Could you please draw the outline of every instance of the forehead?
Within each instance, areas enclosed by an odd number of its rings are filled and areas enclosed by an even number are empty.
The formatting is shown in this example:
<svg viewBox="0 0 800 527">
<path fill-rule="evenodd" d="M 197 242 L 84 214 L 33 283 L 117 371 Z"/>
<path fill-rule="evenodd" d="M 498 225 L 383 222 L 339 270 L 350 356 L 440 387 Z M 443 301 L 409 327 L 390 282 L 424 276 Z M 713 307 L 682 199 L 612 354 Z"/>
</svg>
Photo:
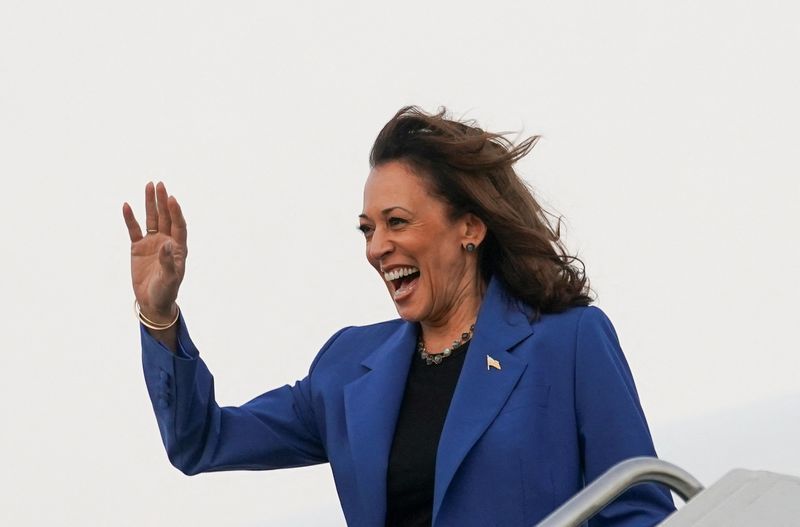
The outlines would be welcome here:
<svg viewBox="0 0 800 527">
<path fill-rule="evenodd" d="M 379 212 L 389 207 L 399 206 L 413 210 L 430 207 L 434 203 L 443 204 L 431 194 L 428 182 L 409 168 L 408 164 L 398 161 L 392 161 L 372 168 L 364 186 L 364 212 L 369 215 Z"/>
</svg>

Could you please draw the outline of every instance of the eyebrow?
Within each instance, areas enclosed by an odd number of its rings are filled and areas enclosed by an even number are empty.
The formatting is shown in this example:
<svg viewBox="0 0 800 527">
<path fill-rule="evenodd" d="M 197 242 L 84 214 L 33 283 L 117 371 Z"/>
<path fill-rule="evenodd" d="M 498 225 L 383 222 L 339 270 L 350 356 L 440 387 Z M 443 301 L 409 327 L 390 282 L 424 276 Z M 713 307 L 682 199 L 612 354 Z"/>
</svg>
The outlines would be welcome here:
<svg viewBox="0 0 800 527">
<path fill-rule="evenodd" d="M 399 206 L 394 206 L 383 209 L 381 212 L 382 215 L 385 215 L 396 209 L 400 209 L 406 212 L 407 213 L 411 214 L 411 211 L 403 207 Z M 369 218 L 365 213 L 361 213 L 358 217 L 364 219 L 369 219 Z"/>
</svg>

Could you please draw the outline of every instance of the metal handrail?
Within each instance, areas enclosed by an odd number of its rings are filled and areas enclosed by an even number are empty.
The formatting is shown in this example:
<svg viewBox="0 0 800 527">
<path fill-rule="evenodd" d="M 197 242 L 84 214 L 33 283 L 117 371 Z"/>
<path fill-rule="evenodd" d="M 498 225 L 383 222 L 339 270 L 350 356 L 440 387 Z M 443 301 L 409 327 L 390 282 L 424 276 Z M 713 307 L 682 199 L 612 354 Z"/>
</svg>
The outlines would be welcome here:
<svg viewBox="0 0 800 527">
<path fill-rule="evenodd" d="M 705 489 L 701 483 L 690 474 L 676 465 L 652 457 L 637 457 L 622 462 L 611 468 L 535 526 L 538 527 L 576 527 L 596 514 L 627 489 L 639 483 L 649 482 L 665 484 L 686 502 Z"/>
</svg>

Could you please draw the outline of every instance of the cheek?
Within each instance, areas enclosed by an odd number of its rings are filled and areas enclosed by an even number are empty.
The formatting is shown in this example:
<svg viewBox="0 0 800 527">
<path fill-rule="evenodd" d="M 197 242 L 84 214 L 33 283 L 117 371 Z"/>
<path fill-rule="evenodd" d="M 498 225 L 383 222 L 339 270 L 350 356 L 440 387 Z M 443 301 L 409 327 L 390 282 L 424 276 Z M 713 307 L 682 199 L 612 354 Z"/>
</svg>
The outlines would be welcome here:
<svg viewBox="0 0 800 527">
<path fill-rule="evenodd" d="M 441 280 L 447 280 L 453 277 L 453 275 L 462 265 L 465 260 L 461 250 L 457 243 L 451 240 L 445 239 L 438 245 L 432 253 L 432 267 L 443 275 L 436 277 Z"/>
<path fill-rule="evenodd" d="M 379 266 L 378 262 L 374 259 L 370 257 L 369 243 L 365 245 L 365 250 L 364 254 L 366 259 L 371 266 L 377 270 Z"/>
<path fill-rule="evenodd" d="M 365 252 L 365 257 L 370 266 L 377 272 L 381 279 L 381 281 L 387 284 L 383 279 L 383 274 L 380 269 L 380 262 L 375 259 L 370 257 L 369 252 L 368 246 Z"/>
<path fill-rule="evenodd" d="M 458 280 L 460 265 L 458 257 L 449 251 L 439 250 L 432 254 L 427 266 L 427 281 L 435 291 L 447 289 L 452 282 Z"/>
</svg>

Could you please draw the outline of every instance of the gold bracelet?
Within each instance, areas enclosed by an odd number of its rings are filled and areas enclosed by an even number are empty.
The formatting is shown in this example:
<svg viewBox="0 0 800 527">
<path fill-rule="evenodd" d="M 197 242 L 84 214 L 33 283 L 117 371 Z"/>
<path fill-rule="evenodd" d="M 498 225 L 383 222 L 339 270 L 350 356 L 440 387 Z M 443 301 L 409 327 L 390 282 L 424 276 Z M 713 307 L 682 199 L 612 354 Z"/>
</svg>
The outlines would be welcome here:
<svg viewBox="0 0 800 527">
<path fill-rule="evenodd" d="M 171 322 L 164 324 L 153 321 L 142 314 L 137 300 L 135 298 L 134 303 L 134 310 L 137 317 L 141 324 L 150 329 L 158 331 L 162 331 L 170 328 L 176 324 L 180 316 L 180 308 L 176 303 L 176 309 L 177 309 L 175 317 Z"/>
</svg>

